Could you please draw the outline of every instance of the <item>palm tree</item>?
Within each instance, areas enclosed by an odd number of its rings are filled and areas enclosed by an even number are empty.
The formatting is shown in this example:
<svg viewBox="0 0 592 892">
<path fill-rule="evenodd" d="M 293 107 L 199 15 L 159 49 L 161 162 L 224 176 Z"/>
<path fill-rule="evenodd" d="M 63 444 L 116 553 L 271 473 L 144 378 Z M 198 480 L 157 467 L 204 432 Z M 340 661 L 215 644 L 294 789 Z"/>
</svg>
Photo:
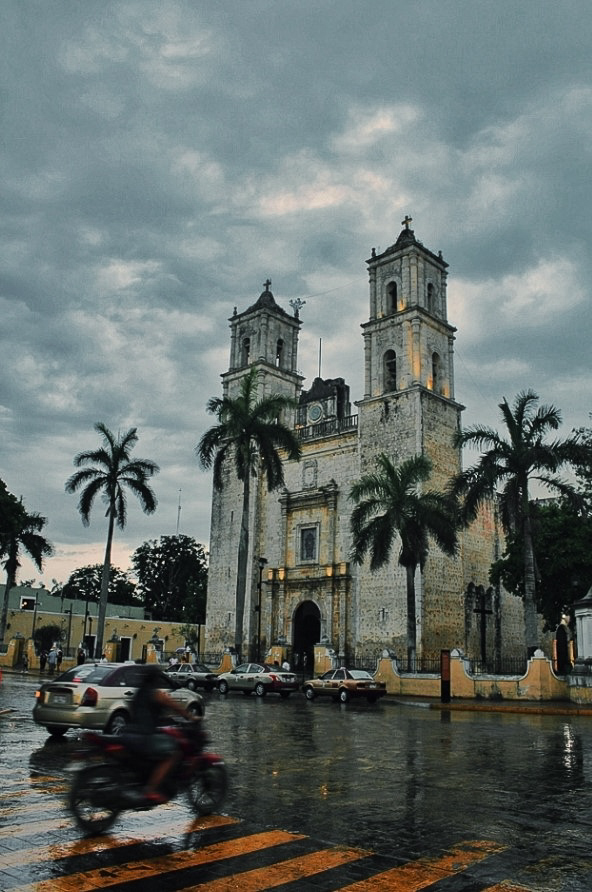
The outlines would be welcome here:
<svg viewBox="0 0 592 892">
<path fill-rule="evenodd" d="M 111 564 L 111 553 L 115 522 L 122 531 L 125 527 L 127 518 L 126 487 L 139 499 L 143 510 L 147 514 L 153 513 L 157 505 L 156 496 L 146 481 L 160 470 L 158 465 L 147 459 L 130 459 L 130 453 L 138 439 L 136 428 L 131 428 L 125 434 L 116 436 L 101 422 L 95 425 L 95 430 L 103 435 L 103 445 L 96 450 L 83 452 L 76 455 L 73 462 L 76 467 L 92 465 L 76 472 L 66 481 L 65 488 L 67 492 L 74 493 L 82 487 L 78 507 L 84 525 L 89 526 L 90 514 L 95 497 L 99 492 L 106 507 L 105 515 L 108 519 L 108 533 L 102 573 L 95 654 L 100 655 L 103 649 L 103 642 Z"/>
<path fill-rule="evenodd" d="M 21 548 L 27 553 L 38 568 L 42 569 L 43 559 L 53 553 L 53 547 L 40 532 L 48 521 L 37 513 L 28 513 L 20 501 L 5 490 L 2 506 L 3 510 L 2 527 L 0 534 L 0 555 L 5 558 L 3 566 L 7 573 L 0 622 L 0 641 L 4 641 L 7 622 L 9 594 L 16 581 L 17 572 L 21 565 L 19 560 Z"/>
<path fill-rule="evenodd" d="M 415 577 L 417 568 L 423 569 L 429 550 L 429 537 L 432 536 L 445 554 L 452 556 L 456 553 L 457 540 L 453 505 L 449 497 L 437 492 L 420 492 L 421 484 L 429 479 L 431 472 L 431 461 L 424 455 L 418 455 L 404 461 L 396 468 L 384 452 L 377 458 L 378 472 L 364 476 L 351 487 L 350 498 L 357 503 L 352 512 L 350 523 L 353 538 L 352 559 L 360 565 L 368 551 L 370 555 L 370 569 L 375 572 L 389 561 L 396 538 L 400 540 L 398 562 L 406 571 L 407 617 L 407 651 L 408 669 L 412 669 L 417 647 L 415 591 Z"/>
<path fill-rule="evenodd" d="M 238 548 L 235 611 L 235 648 L 239 656 L 242 650 L 244 610 L 247 582 L 247 567 L 249 547 L 250 478 L 256 476 L 258 464 L 266 475 L 268 491 L 273 491 L 284 484 L 283 460 L 279 450 L 285 451 L 288 460 L 300 460 L 300 445 L 293 432 L 279 421 L 280 412 L 294 404 L 293 400 L 282 394 L 271 394 L 256 401 L 257 371 L 254 365 L 241 381 L 239 395 L 235 398 L 226 397 L 209 399 L 207 411 L 217 416 L 218 423 L 203 434 L 196 448 L 196 453 L 203 469 L 213 468 L 214 487 L 219 491 L 223 489 L 222 468 L 228 460 L 233 462 L 236 475 L 243 485 L 242 513 Z"/>
<path fill-rule="evenodd" d="M 493 428 L 478 426 L 459 431 L 454 438 L 456 447 L 471 445 L 485 451 L 473 467 L 459 473 L 452 481 L 450 493 L 463 499 L 462 518 L 466 524 L 476 517 L 480 504 L 494 497 L 498 487 L 503 486 L 500 495 L 501 519 L 506 534 L 512 532 L 521 535 L 523 555 L 523 582 L 525 641 L 528 656 L 532 656 L 538 645 L 536 598 L 536 579 L 529 488 L 530 481 L 537 481 L 554 493 L 564 496 L 573 504 L 579 504 L 579 498 L 572 485 L 558 477 L 557 473 L 562 467 L 581 464 L 589 456 L 586 447 L 580 443 L 577 434 L 563 440 L 545 441 L 548 432 L 557 430 L 562 422 L 559 410 L 553 406 L 538 405 L 540 397 L 530 389 L 516 395 L 512 408 L 505 397 L 499 406 L 507 435 L 505 439 Z"/>
</svg>

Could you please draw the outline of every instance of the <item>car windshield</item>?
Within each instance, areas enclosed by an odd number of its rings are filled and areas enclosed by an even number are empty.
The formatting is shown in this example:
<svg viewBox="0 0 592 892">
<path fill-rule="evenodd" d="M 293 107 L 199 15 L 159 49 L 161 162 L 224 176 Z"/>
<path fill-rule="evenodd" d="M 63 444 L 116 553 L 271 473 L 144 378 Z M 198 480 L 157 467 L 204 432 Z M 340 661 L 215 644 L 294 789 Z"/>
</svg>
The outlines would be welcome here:
<svg viewBox="0 0 592 892">
<path fill-rule="evenodd" d="M 364 670 L 357 670 L 353 669 L 349 671 L 349 675 L 352 679 L 359 680 L 372 680 L 370 673 Z"/>
</svg>

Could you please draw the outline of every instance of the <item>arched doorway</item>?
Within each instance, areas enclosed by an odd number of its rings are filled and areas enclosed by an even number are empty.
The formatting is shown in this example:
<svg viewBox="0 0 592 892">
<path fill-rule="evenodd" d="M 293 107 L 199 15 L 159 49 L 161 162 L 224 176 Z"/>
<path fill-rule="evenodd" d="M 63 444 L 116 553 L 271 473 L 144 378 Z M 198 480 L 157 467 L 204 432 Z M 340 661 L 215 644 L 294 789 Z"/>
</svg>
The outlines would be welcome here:
<svg viewBox="0 0 592 892">
<path fill-rule="evenodd" d="M 313 602 L 308 600 L 301 603 L 296 610 L 293 623 L 294 636 L 293 641 L 293 663 L 295 671 L 304 673 L 308 677 L 314 673 L 314 645 L 320 641 L 321 631 L 321 621 L 319 607 Z"/>
</svg>

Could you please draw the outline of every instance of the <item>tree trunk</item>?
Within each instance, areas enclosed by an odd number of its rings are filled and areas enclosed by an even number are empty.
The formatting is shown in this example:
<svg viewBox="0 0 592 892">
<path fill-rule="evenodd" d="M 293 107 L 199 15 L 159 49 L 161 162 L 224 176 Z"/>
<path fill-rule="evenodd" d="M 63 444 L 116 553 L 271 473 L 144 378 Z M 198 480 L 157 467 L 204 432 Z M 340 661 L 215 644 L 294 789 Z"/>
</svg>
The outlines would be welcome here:
<svg viewBox="0 0 592 892">
<path fill-rule="evenodd" d="M 524 599 L 524 617 L 525 643 L 529 659 L 539 646 L 536 601 L 536 586 L 535 565 L 531 523 L 529 510 L 526 508 L 523 519 Z"/>
<path fill-rule="evenodd" d="M 18 553 L 13 544 L 9 548 L 8 556 L 4 565 L 7 573 L 1 614 L 0 617 L 0 642 L 4 642 L 6 630 L 8 614 L 9 596 L 11 590 L 14 586 L 16 582 L 16 574 L 18 567 Z"/>
<path fill-rule="evenodd" d="M 244 613 L 247 579 L 247 572 L 249 541 L 250 478 L 250 471 L 248 470 L 243 483 L 243 501 L 237 563 L 237 574 L 235 608 L 235 648 L 238 660 L 240 663 L 242 654 Z"/>
<path fill-rule="evenodd" d="M 414 668 L 414 664 L 416 656 L 416 614 L 415 591 L 415 566 L 406 566 L 407 619 L 407 670 L 411 672 Z"/>
<path fill-rule="evenodd" d="M 101 582 L 101 587 L 97 625 L 97 634 L 94 654 L 89 655 L 100 659 L 102 655 L 104 647 L 104 636 L 108 599 L 109 581 L 111 565 L 111 556 L 115 517 L 114 512 L 110 511 L 109 516 L 108 533 Z"/>
<path fill-rule="evenodd" d="M 0 642 L 4 642 L 5 635 L 6 631 L 9 599 L 9 594 L 14 584 L 14 576 L 8 571 L 5 585 L 2 609 L 0 617 Z"/>
</svg>

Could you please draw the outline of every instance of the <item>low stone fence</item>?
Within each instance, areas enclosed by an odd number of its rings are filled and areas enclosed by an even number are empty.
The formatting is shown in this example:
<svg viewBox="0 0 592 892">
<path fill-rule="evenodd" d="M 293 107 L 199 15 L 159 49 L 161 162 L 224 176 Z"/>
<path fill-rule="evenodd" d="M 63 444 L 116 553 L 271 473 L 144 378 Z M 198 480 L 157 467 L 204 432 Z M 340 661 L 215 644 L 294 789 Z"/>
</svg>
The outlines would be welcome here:
<svg viewBox="0 0 592 892">
<path fill-rule="evenodd" d="M 457 649 L 450 652 L 450 696 L 454 699 L 479 699 L 525 701 L 566 701 L 583 705 L 592 705 L 592 678 L 575 675 L 559 676 L 553 671 L 552 663 L 539 649 L 528 662 L 526 674 L 518 676 L 470 675 L 469 660 Z M 386 683 L 389 694 L 408 697 L 440 698 L 442 691 L 441 674 L 406 674 L 400 672 L 396 658 L 382 657 L 378 662 L 375 678 Z"/>
</svg>

